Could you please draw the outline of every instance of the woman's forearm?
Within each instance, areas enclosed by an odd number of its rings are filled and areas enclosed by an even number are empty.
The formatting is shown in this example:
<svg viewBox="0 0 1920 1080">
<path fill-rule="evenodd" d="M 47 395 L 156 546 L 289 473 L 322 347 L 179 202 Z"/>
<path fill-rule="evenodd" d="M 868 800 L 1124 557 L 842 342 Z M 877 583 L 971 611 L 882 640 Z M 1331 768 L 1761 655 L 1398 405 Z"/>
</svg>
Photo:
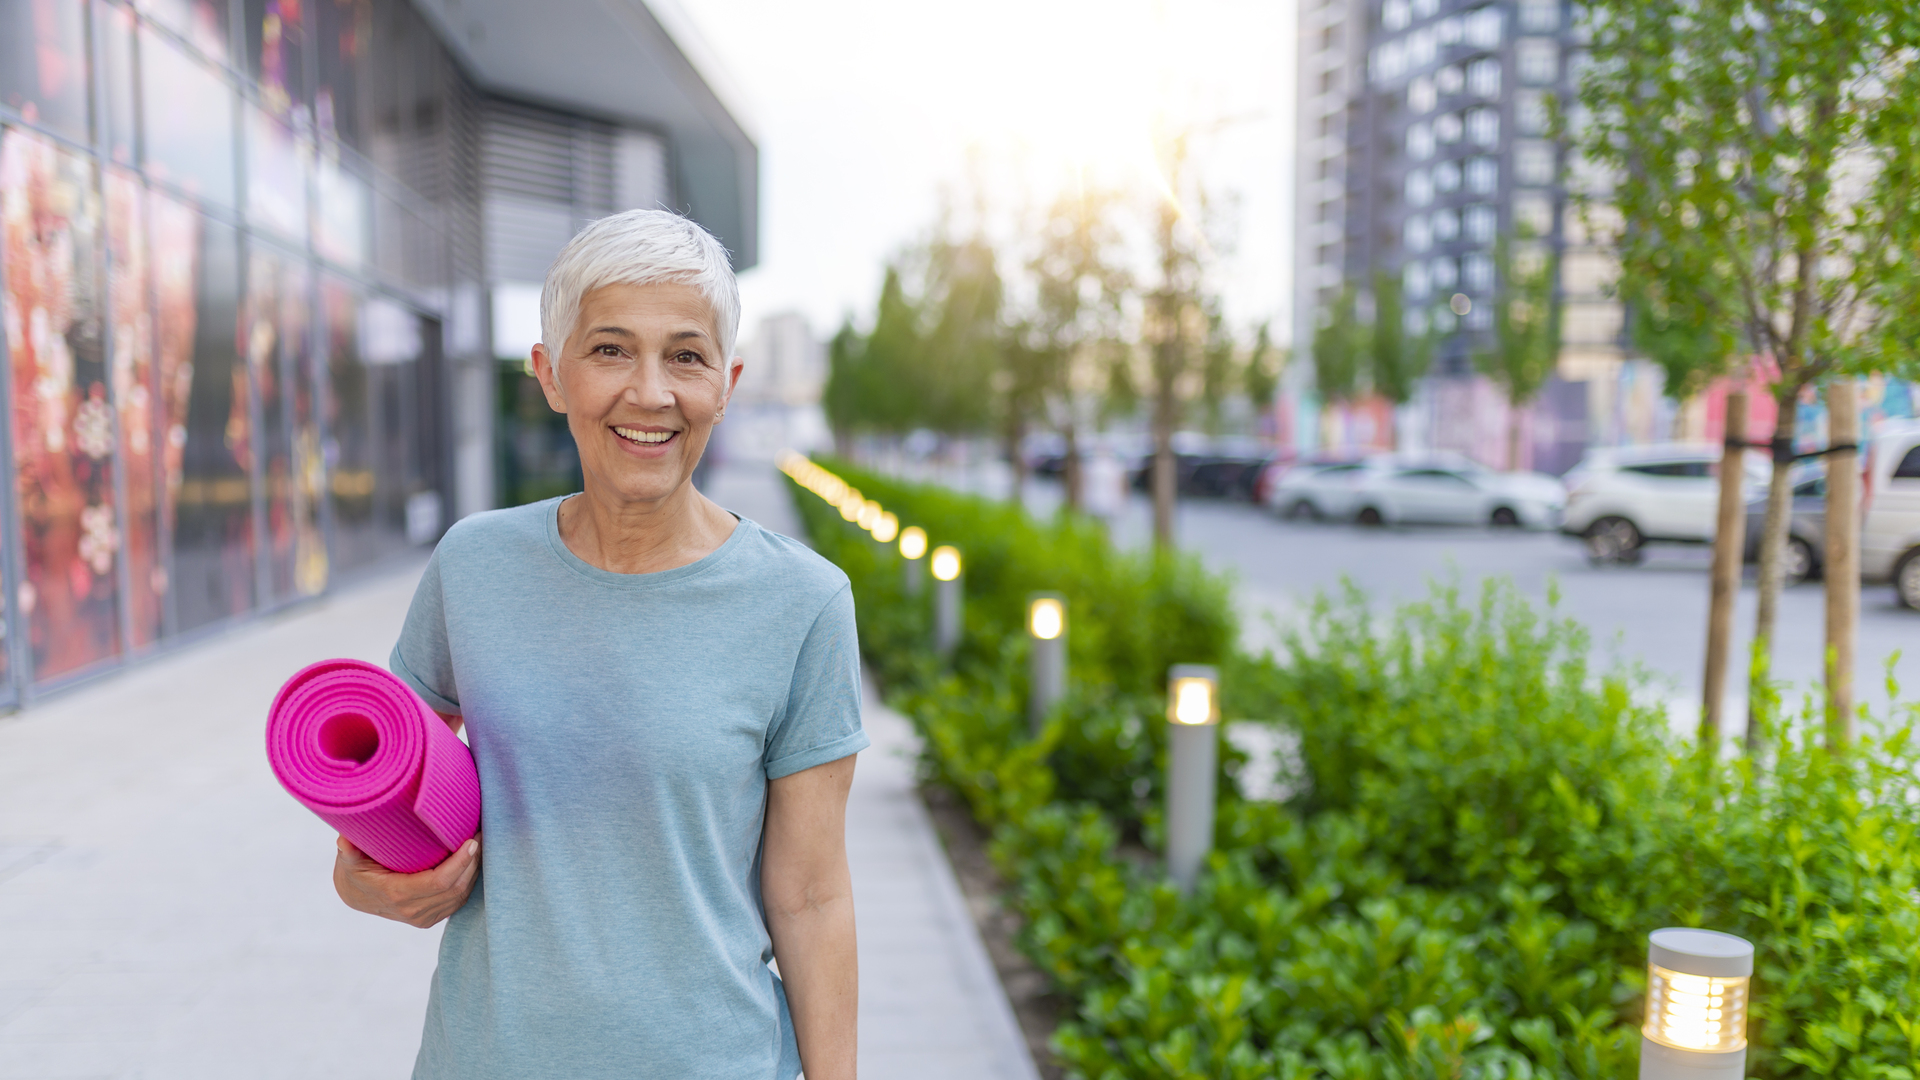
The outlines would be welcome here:
<svg viewBox="0 0 1920 1080">
<path fill-rule="evenodd" d="M 768 897 L 768 926 L 795 1029 L 806 1080 L 854 1080 L 856 1073 L 858 985 L 857 950 L 850 878 L 843 863 L 837 879 L 817 882 L 793 898 Z"/>
</svg>

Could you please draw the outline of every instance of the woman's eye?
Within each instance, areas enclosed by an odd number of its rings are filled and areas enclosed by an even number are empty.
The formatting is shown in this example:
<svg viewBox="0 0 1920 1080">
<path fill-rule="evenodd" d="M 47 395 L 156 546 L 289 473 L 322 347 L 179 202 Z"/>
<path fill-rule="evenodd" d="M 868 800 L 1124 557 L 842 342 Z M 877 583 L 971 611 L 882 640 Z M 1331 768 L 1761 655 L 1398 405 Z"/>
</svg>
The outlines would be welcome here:
<svg viewBox="0 0 1920 1080">
<path fill-rule="evenodd" d="M 691 364 L 704 364 L 704 358 L 698 354 L 693 352 L 683 352 L 676 355 L 675 359 L 680 362 Z"/>
</svg>

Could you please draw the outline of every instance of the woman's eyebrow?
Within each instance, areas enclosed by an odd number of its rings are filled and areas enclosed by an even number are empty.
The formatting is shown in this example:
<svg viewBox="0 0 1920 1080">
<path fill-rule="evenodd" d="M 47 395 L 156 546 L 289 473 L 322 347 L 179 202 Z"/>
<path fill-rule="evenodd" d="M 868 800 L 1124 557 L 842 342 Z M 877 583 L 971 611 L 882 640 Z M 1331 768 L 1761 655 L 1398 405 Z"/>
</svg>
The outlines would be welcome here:
<svg viewBox="0 0 1920 1080">
<path fill-rule="evenodd" d="M 596 334 L 611 334 L 617 336 L 631 338 L 636 336 L 633 332 L 625 328 L 616 326 L 607 326 L 603 327 L 596 327 L 589 331 L 589 335 Z"/>
<path fill-rule="evenodd" d="M 697 330 L 684 330 L 675 333 L 670 336 L 670 340 L 703 339 L 709 336 L 705 332 Z"/>
</svg>

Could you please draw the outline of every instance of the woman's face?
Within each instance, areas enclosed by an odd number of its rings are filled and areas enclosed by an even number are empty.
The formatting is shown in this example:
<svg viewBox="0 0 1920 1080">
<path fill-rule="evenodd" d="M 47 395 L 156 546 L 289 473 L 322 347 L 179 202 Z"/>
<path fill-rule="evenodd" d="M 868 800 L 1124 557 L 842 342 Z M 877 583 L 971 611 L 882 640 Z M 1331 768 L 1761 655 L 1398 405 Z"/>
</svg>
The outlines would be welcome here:
<svg viewBox="0 0 1920 1080">
<path fill-rule="evenodd" d="M 689 480 L 740 372 L 739 364 L 721 355 L 714 312 L 696 287 L 687 284 L 658 283 L 645 285 L 610 285 L 592 291 L 583 298 L 578 319 L 559 356 L 550 355 L 542 344 L 534 347 L 535 369 L 550 406 L 565 415 L 578 446 L 588 489 L 605 491 L 624 502 L 652 502 L 665 498 Z"/>
</svg>

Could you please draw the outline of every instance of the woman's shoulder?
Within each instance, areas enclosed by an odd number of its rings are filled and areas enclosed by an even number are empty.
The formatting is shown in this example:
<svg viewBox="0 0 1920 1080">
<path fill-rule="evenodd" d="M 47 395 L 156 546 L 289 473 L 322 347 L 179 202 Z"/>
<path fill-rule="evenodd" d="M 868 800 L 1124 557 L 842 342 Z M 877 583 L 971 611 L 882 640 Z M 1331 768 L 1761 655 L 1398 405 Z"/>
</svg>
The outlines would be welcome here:
<svg viewBox="0 0 1920 1080">
<path fill-rule="evenodd" d="M 851 581 L 840 568 L 800 541 L 774 531 L 742 517 L 740 527 L 753 530 L 743 539 L 754 577 L 777 577 L 785 587 L 819 592 L 823 599 L 849 587 Z"/>
<path fill-rule="evenodd" d="M 444 563 L 449 559 L 464 561 L 501 556 L 522 544 L 543 545 L 554 499 L 471 514 L 454 523 L 443 536 L 436 547 L 436 558 Z"/>
</svg>

